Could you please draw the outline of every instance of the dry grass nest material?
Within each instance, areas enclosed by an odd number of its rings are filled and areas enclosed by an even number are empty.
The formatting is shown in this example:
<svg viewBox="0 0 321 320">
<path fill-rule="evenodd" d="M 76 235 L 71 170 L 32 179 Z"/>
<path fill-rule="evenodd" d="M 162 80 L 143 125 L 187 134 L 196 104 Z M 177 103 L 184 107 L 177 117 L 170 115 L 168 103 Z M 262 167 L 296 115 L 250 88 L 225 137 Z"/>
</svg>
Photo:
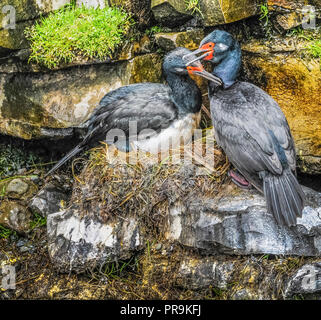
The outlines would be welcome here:
<svg viewBox="0 0 321 320">
<path fill-rule="evenodd" d="M 71 203 L 81 207 L 81 211 L 89 215 L 93 214 L 104 222 L 115 217 L 125 218 L 132 214 L 144 218 L 148 227 L 153 227 L 162 221 L 169 204 L 177 200 L 184 201 L 194 196 L 200 197 L 207 196 L 212 196 L 218 193 L 220 186 L 224 183 L 230 163 L 214 141 L 212 129 L 205 129 L 203 133 L 203 137 L 182 148 L 173 150 L 167 155 L 162 154 L 154 155 L 142 152 L 131 152 L 127 154 L 105 144 L 92 150 L 89 161 L 80 175 L 76 179 Z M 205 157 L 205 141 L 207 141 L 207 152 Z M 179 161 L 185 153 L 185 161 Z M 133 161 L 134 157 L 138 161 Z"/>
</svg>

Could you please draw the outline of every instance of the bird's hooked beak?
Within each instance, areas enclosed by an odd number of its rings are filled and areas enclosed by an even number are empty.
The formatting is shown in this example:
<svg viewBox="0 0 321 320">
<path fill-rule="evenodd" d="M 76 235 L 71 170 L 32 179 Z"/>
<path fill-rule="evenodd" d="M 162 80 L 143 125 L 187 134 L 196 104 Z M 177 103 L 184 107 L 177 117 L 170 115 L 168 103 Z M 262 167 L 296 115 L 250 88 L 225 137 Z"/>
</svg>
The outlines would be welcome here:
<svg viewBox="0 0 321 320">
<path fill-rule="evenodd" d="M 209 42 L 205 44 L 198 49 L 191 53 L 184 56 L 184 60 L 189 58 L 191 56 L 196 55 L 200 53 L 204 53 L 204 54 L 188 62 L 187 65 L 188 66 L 197 61 L 202 60 L 200 59 L 206 60 L 210 60 L 212 59 L 214 55 L 214 51 L 215 43 L 211 42 Z"/>
<path fill-rule="evenodd" d="M 198 63 L 197 66 L 187 66 L 187 70 L 190 75 L 192 74 L 195 75 L 200 76 L 208 80 L 213 82 L 218 85 L 222 85 L 222 83 L 221 79 L 210 73 L 206 71 L 203 67 L 201 63 Z"/>
</svg>

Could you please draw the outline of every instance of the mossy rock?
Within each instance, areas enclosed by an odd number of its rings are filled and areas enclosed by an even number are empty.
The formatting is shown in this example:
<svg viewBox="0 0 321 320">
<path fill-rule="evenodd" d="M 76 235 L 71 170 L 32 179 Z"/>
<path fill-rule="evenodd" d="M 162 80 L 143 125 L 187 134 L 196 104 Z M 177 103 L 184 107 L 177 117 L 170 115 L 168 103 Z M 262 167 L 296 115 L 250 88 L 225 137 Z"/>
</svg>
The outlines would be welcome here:
<svg viewBox="0 0 321 320">
<path fill-rule="evenodd" d="M 27 178 L 13 177 L 13 178 L 3 180 L 2 183 L 0 180 L 0 187 L 1 195 L 11 199 L 22 200 L 27 200 L 31 198 L 36 193 L 38 189 L 36 185 L 29 179 Z"/>
<path fill-rule="evenodd" d="M 26 22 L 17 23 L 15 29 L 0 29 L 0 49 L 7 49 L 11 50 L 24 49 L 29 47 L 29 44 L 27 40 L 24 35 L 24 31 L 26 27 L 30 27 L 33 23 L 32 21 L 24 21 Z"/>
<path fill-rule="evenodd" d="M 315 14 L 321 18 L 320 10 L 321 6 L 321 0 L 299 0 L 295 1 L 285 0 L 268 0 L 267 3 L 269 11 L 274 11 L 277 13 L 276 20 L 277 22 L 283 29 L 288 30 L 292 28 L 296 27 L 302 24 L 304 18 L 304 14 L 303 9 L 308 6 L 314 6 L 316 10 L 315 9 Z"/>
<path fill-rule="evenodd" d="M 129 83 L 152 82 L 156 83 L 161 81 L 162 75 L 162 61 L 161 57 L 157 54 L 149 54 L 147 55 L 137 56 L 132 63 L 128 65 L 129 70 Z"/>
<path fill-rule="evenodd" d="M 60 8 L 69 3 L 70 3 L 70 0 L 55 0 L 57 1 L 45 0 L 40 1 L 34 0 L 2 0 L 0 7 L 0 21 L 3 21 L 10 13 L 15 14 L 15 19 L 16 23 L 14 29 L 3 28 L 2 23 L 0 26 L 0 47 L 13 50 L 22 49 L 28 47 L 28 43 L 24 35 L 24 29 L 30 26 L 34 23 L 34 19 L 38 18 L 42 15 L 47 14 L 52 11 Z M 11 6 L 13 9 L 8 8 L 8 10 L 4 10 L 5 6 Z M 4 14 L 2 10 L 5 12 Z"/>
</svg>

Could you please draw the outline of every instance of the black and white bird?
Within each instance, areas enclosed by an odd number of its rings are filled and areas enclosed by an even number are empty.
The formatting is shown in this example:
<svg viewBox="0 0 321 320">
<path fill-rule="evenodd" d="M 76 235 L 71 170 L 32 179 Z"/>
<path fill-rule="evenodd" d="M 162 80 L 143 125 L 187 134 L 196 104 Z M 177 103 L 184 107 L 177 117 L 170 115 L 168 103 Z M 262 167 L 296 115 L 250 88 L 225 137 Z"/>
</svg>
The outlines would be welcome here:
<svg viewBox="0 0 321 320">
<path fill-rule="evenodd" d="M 215 30 L 202 40 L 199 49 L 193 52 L 194 55 L 202 53 L 199 57 L 190 61 L 191 64 L 200 59 L 210 61 L 214 66 L 213 75 L 221 79 L 221 85 L 217 85 L 217 82 L 209 82 L 209 93 L 211 113 L 214 129 L 215 138 L 239 173 L 230 170 L 230 175 L 233 182 L 242 187 L 248 187 L 252 185 L 265 195 L 268 211 L 273 214 L 279 225 L 295 226 L 297 222 L 297 217 L 301 217 L 304 206 L 304 194 L 301 187 L 296 178 L 296 155 L 294 143 L 287 120 L 276 101 L 264 91 L 251 83 L 238 81 L 237 77 L 241 66 L 241 50 L 238 42 L 227 31 Z"/>
<path fill-rule="evenodd" d="M 63 158 L 48 172 L 46 176 L 51 174 L 67 161 L 80 152 L 98 145 L 100 141 L 105 141 L 109 144 L 113 144 L 119 149 L 126 152 L 136 149 L 156 153 L 169 146 L 174 147 L 176 143 L 187 142 L 192 138 L 193 130 L 199 126 L 202 97 L 200 90 L 190 76 L 192 74 L 201 76 L 214 82 L 218 81 L 214 75 L 205 71 L 201 63 L 197 61 L 187 66 L 184 57 L 192 52 L 184 48 L 177 48 L 165 56 L 163 64 L 163 71 L 168 85 L 156 83 L 144 83 L 128 85 L 112 91 L 104 96 L 86 124 L 88 126 L 87 133 L 82 141 Z M 133 131 L 137 130 L 137 135 L 131 136 L 130 126 L 136 126 Z M 196 58 L 196 56 L 191 55 L 191 59 Z"/>
</svg>

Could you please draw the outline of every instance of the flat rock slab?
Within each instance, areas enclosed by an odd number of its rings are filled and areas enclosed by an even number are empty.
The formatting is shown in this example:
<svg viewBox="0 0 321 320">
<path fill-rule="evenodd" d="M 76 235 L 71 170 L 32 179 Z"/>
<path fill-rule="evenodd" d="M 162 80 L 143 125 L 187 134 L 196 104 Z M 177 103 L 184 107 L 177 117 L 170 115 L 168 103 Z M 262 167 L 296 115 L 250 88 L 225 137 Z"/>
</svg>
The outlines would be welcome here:
<svg viewBox="0 0 321 320">
<path fill-rule="evenodd" d="M 297 227 L 278 226 L 272 215 L 267 212 L 265 198 L 255 191 L 239 191 L 209 200 L 192 199 L 188 202 L 175 204 L 169 209 L 168 228 L 166 235 L 167 239 L 195 249 L 205 250 L 208 254 L 235 254 L 239 255 L 260 254 L 315 256 L 321 256 L 321 194 L 304 187 L 307 199 L 302 218 L 298 219 Z"/>
<path fill-rule="evenodd" d="M 140 249 L 142 245 L 142 239 L 139 232 L 139 228 L 137 220 L 133 217 L 104 223 L 96 218 L 87 216 L 82 216 L 80 210 L 76 209 L 70 209 L 52 214 L 47 217 L 47 223 L 48 245 L 49 254 L 53 263 L 60 272 L 68 272 L 72 270 L 76 272 L 82 272 L 88 268 L 91 268 L 111 261 L 130 258 L 135 251 Z"/>
</svg>

